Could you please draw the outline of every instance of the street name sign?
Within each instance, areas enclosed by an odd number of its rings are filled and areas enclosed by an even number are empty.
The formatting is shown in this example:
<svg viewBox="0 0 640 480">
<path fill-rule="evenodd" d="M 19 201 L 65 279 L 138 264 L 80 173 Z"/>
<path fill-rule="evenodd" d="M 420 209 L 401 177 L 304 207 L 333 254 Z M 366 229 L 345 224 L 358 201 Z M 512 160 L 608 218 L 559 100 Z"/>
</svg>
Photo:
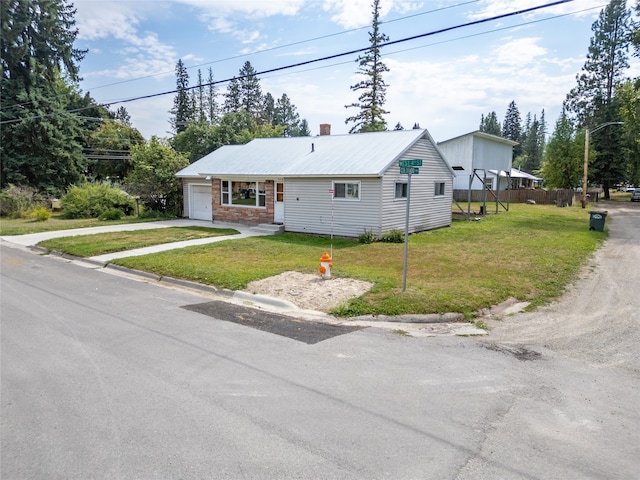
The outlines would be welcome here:
<svg viewBox="0 0 640 480">
<path fill-rule="evenodd" d="M 419 174 L 419 168 L 415 167 L 405 167 L 401 166 L 400 169 L 400 174 L 410 174 L 408 173 L 415 174 Z"/>
<path fill-rule="evenodd" d="M 399 160 L 399 166 L 400 168 L 405 167 L 421 167 L 422 165 L 422 159 L 411 159 L 407 160 Z"/>
</svg>

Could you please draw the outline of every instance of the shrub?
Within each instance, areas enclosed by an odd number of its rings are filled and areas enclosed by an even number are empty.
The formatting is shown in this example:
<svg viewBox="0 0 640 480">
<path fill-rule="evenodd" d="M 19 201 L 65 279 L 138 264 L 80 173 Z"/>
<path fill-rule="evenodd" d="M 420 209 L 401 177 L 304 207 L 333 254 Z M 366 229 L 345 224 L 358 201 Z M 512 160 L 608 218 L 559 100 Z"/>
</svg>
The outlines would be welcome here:
<svg viewBox="0 0 640 480">
<path fill-rule="evenodd" d="M 393 229 L 382 234 L 382 235 L 379 241 L 383 242 L 392 243 L 404 243 L 404 232 L 398 229 Z"/>
<path fill-rule="evenodd" d="M 37 221 L 42 222 L 49 220 L 51 216 L 51 212 L 44 208 L 39 208 L 37 209 L 32 211 L 29 215 L 30 218 L 32 218 Z"/>
<path fill-rule="evenodd" d="M 111 220 L 120 220 L 124 215 L 124 214 L 121 209 L 115 208 L 110 208 L 106 210 L 100 215 L 99 219 L 104 221 Z"/>
<path fill-rule="evenodd" d="M 376 239 L 374 234 L 372 230 L 367 230 L 366 228 L 363 233 L 359 235 L 358 239 L 359 243 L 364 244 L 369 244 L 373 243 Z"/>
<path fill-rule="evenodd" d="M 0 192 L 0 215 L 4 217 L 17 218 L 25 218 L 33 209 L 42 208 L 44 204 L 44 200 L 35 188 L 27 186 L 17 186 L 10 183 L 5 189 Z"/>
<path fill-rule="evenodd" d="M 135 200 L 124 192 L 117 188 L 112 186 L 101 184 L 87 184 L 80 186 L 71 186 L 68 191 L 61 199 L 61 206 L 63 218 L 95 218 L 99 217 L 108 210 L 113 209 L 120 210 L 123 215 L 129 215 L 133 213 L 135 209 Z"/>
</svg>

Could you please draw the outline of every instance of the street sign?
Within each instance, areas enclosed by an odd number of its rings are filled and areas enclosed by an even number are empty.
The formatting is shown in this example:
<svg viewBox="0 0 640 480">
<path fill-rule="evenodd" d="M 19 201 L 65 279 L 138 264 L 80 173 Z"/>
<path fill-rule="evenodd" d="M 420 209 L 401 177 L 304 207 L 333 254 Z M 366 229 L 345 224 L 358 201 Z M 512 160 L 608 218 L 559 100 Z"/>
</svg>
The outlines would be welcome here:
<svg viewBox="0 0 640 480">
<path fill-rule="evenodd" d="M 410 174 L 408 173 L 415 174 L 419 174 L 419 168 L 415 167 L 402 167 L 401 165 L 400 170 L 400 174 Z"/>
<path fill-rule="evenodd" d="M 407 160 L 399 160 L 399 167 L 421 167 L 422 165 L 422 159 L 411 159 Z"/>
</svg>

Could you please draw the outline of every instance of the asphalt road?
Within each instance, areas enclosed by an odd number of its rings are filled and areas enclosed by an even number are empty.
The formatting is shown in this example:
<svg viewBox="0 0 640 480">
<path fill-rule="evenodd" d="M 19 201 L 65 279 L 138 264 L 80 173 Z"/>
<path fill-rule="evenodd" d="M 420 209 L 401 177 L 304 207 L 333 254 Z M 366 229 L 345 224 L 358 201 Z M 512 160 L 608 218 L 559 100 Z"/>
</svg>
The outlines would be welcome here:
<svg viewBox="0 0 640 480">
<path fill-rule="evenodd" d="M 347 332 L 312 344 L 183 308 L 212 301 L 210 297 L 81 267 L 70 262 L 2 246 L 0 303 L 1 477 L 8 479 L 178 479 L 204 478 L 231 479 L 637 479 L 640 468 L 640 377 L 633 367 L 593 362 L 546 344 L 532 333 L 525 342 L 500 332 L 488 338 L 464 337 L 411 338 L 374 328 Z M 518 316 L 503 322 L 518 322 Z"/>
</svg>

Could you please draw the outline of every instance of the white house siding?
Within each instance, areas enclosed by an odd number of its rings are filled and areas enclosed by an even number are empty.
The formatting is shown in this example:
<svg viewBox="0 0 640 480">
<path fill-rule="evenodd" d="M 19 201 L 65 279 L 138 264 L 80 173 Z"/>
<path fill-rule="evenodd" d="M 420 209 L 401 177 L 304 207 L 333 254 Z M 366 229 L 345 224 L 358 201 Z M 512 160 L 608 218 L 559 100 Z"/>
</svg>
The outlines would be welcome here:
<svg viewBox="0 0 640 480">
<path fill-rule="evenodd" d="M 188 218 L 192 218 L 191 206 L 193 202 L 191 197 L 192 193 L 192 186 L 196 185 L 201 186 L 210 186 L 211 184 L 205 180 L 201 178 L 187 179 L 189 178 L 183 178 L 183 217 Z"/>
<path fill-rule="evenodd" d="M 286 178 L 285 183 L 285 227 L 286 231 L 330 235 L 332 231 L 332 214 L 333 216 L 333 236 L 357 237 L 366 230 L 372 230 L 377 236 L 380 231 L 381 178 L 348 178 L 340 177 L 328 178 Z M 332 181 L 341 182 L 360 182 L 360 201 L 352 200 L 334 199 L 332 212 L 332 195 L 329 191 L 332 187 Z"/>
<path fill-rule="evenodd" d="M 473 167 L 472 163 L 474 143 L 473 136 L 469 135 L 438 144 L 438 147 L 445 157 L 451 167 L 455 169 L 456 176 L 453 181 L 455 189 L 469 189 L 469 178 L 473 173 Z M 457 170 L 458 167 L 462 167 L 464 170 Z"/>
<path fill-rule="evenodd" d="M 409 231 L 415 232 L 444 227 L 451 225 L 453 184 L 452 174 L 432 144 L 425 140 L 421 140 L 402 156 L 401 159 L 422 159 L 423 165 L 419 169 L 419 174 L 412 175 Z M 387 171 L 383 179 L 383 204 L 382 233 L 394 229 L 400 229 L 404 230 L 406 218 L 406 200 L 395 200 L 395 183 L 407 181 L 408 175 L 400 173 L 397 161 Z M 445 196 L 435 196 L 435 182 L 445 182 Z"/>
</svg>

